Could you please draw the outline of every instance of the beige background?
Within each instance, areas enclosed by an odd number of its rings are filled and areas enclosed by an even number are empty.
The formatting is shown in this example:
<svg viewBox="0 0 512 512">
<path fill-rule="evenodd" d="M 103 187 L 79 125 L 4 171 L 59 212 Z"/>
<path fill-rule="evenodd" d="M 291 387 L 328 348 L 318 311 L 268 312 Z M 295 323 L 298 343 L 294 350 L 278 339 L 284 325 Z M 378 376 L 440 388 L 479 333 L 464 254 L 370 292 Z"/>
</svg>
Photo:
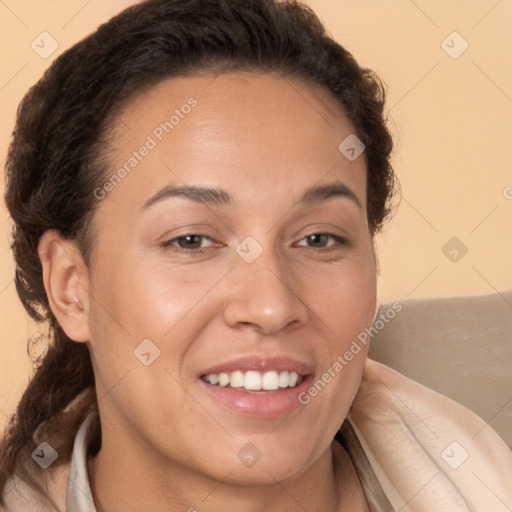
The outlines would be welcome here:
<svg viewBox="0 0 512 512">
<path fill-rule="evenodd" d="M 510 65 L 512 33 L 512 2 L 505 0 L 454 1 L 430 0 L 308 0 L 334 37 L 351 51 L 361 63 L 377 71 L 388 87 L 388 109 L 396 142 L 395 167 L 402 186 L 402 198 L 398 212 L 378 241 L 381 270 L 379 292 L 381 303 L 397 298 L 496 293 L 510 288 L 512 257 L 511 219 L 512 215 L 512 69 Z M 0 130 L 0 158 L 3 165 L 18 103 L 30 85 L 37 81 L 53 58 L 133 1 L 67 0 L 5 0 L 0 3 L 0 100 L 2 119 Z M 13 267 L 8 238 L 8 215 L 2 201 L 0 213 L 0 318 L 2 333 L 0 348 L 0 426 L 13 409 L 28 378 L 31 363 L 26 351 L 27 337 L 34 329 L 17 298 L 13 281 Z M 48 32 L 58 43 L 58 49 L 45 60 L 30 47 L 42 32 Z M 457 262 L 450 261 L 441 248 L 454 236 L 469 249 Z M 465 40 L 469 47 L 457 58 L 452 58 L 444 49 L 454 54 L 463 48 Z"/>
</svg>

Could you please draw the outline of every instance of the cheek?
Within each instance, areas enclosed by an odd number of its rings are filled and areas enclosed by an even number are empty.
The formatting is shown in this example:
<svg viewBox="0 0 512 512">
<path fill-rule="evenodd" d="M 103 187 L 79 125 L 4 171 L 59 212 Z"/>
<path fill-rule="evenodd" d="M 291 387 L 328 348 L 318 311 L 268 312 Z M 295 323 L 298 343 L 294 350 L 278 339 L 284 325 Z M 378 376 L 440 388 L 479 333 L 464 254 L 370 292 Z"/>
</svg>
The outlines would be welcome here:
<svg viewBox="0 0 512 512">
<path fill-rule="evenodd" d="M 118 372 L 131 368 L 134 362 L 139 363 L 134 356 L 134 352 L 144 340 L 149 339 L 160 351 L 169 367 L 178 364 L 190 341 L 197 337 L 216 309 L 212 305 L 209 293 L 223 274 L 218 268 L 194 271 L 191 266 L 185 268 L 152 262 L 143 264 L 120 259 L 117 265 L 105 270 L 102 276 L 96 275 L 91 284 L 91 305 L 89 315 L 89 323 L 91 334 L 91 343 L 99 365 L 109 372 L 114 367 L 118 368 Z M 172 361 L 168 356 L 169 347 L 173 352 Z"/>
<path fill-rule="evenodd" d="M 134 341 L 142 336 L 160 338 L 184 316 L 191 303 L 197 302 L 204 293 L 207 282 L 183 278 L 183 273 L 176 270 L 161 268 L 158 264 L 149 265 L 139 262 L 135 263 L 128 260 L 119 260 L 117 264 L 109 268 L 105 265 L 103 275 L 96 279 L 96 286 L 91 288 L 91 295 L 95 297 L 94 312 L 100 322 L 104 321 L 112 333 L 119 332 L 115 339 L 131 334 Z"/>
<path fill-rule="evenodd" d="M 315 291 L 309 294 L 311 304 L 315 304 L 315 309 L 321 321 L 318 325 L 322 325 L 325 336 L 325 347 L 320 358 L 321 371 L 318 378 L 324 382 L 318 384 L 317 389 L 323 389 L 324 383 L 329 389 L 322 399 L 329 401 L 341 413 L 337 421 L 343 420 L 343 415 L 356 393 L 364 367 L 369 347 L 369 338 L 366 331 L 372 324 L 375 317 L 377 301 L 377 290 L 376 271 L 371 250 L 366 253 L 357 255 L 335 272 L 320 280 L 322 286 L 313 287 Z"/>
<path fill-rule="evenodd" d="M 301 402 L 309 409 L 309 414 L 324 427 L 322 437 L 324 443 L 330 442 L 336 430 L 342 423 L 358 390 L 365 364 L 369 346 L 368 342 L 363 342 L 361 334 L 372 325 L 376 310 L 376 278 L 375 269 L 370 260 L 360 257 L 353 260 L 323 279 L 318 279 L 308 296 L 309 303 L 315 306 L 314 310 L 318 318 L 316 322 L 317 329 L 322 329 L 323 336 L 318 337 L 322 345 L 318 352 L 319 370 L 305 394 L 300 397 Z"/>
<path fill-rule="evenodd" d="M 344 345 L 372 323 L 376 312 L 377 292 L 376 270 L 371 257 L 360 256 L 360 258 L 356 257 L 336 270 L 317 276 L 315 282 L 310 282 L 307 295 L 309 303 L 325 325 L 327 334 L 338 349 L 342 349 Z"/>
</svg>

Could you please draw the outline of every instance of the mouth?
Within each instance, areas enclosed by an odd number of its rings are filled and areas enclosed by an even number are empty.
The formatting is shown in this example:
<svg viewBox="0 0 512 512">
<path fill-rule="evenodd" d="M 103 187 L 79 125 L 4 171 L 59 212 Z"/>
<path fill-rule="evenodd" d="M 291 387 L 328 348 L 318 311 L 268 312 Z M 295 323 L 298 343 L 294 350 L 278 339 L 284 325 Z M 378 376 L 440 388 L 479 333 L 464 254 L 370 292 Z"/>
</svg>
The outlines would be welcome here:
<svg viewBox="0 0 512 512">
<path fill-rule="evenodd" d="M 261 418 L 275 418 L 289 414 L 303 405 L 299 398 L 308 388 L 313 380 L 313 373 L 312 366 L 307 363 L 285 357 L 246 356 L 203 370 L 198 376 L 199 383 L 216 405 L 225 411 L 240 415 Z"/>
<path fill-rule="evenodd" d="M 263 393 L 272 392 L 288 388 L 294 388 L 301 384 L 306 375 L 301 375 L 294 371 L 283 371 L 279 372 L 274 370 L 265 372 L 235 370 L 229 373 L 225 372 L 208 374 L 200 377 L 206 382 L 214 386 L 237 389 L 237 390 L 250 393 Z"/>
</svg>

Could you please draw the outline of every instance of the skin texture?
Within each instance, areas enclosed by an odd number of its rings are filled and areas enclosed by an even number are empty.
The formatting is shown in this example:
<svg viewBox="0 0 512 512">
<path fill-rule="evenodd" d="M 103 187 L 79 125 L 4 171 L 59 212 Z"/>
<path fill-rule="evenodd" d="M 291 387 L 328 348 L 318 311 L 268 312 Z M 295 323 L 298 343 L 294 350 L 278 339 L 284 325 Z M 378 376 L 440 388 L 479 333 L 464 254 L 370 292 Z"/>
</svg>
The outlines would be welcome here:
<svg viewBox="0 0 512 512">
<path fill-rule="evenodd" d="M 197 375 L 204 369 L 240 355 L 285 355 L 310 362 L 318 379 L 350 345 L 360 331 L 371 325 L 376 313 L 376 265 L 366 214 L 366 163 L 364 155 L 350 162 L 337 148 L 354 129 L 335 100 L 322 88 L 290 77 L 232 72 L 213 77 L 195 76 L 164 80 L 127 104 L 110 130 L 110 169 L 113 174 L 152 136 L 157 144 L 99 203 L 95 218 L 94 246 L 90 268 L 86 267 L 75 244 L 52 229 L 39 241 L 45 284 L 54 313 L 70 338 L 89 345 L 95 374 L 103 437 L 100 454 L 89 462 L 91 485 L 99 512 L 150 510 L 157 512 L 180 510 L 249 512 L 277 510 L 284 511 L 369 510 L 346 452 L 331 440 L 345 418 L 360 381 L 367 352 L 361 351 L 316 397 L 287 416 L 275 418 L 244 417 L 221 406 L 205 392 Z M 161 188 L 170 184 L 219 187 L 232 195 L 236 206 L 200 204 L 182 197 L 168 198 L 140 211 L 140 207 Z M 308 186 L 341 181 L 354 192 L 362 208 L 349 198 L 336 196 L 311 205 L 299 206 L 297 200 Z M 160 142 L 152 132 L 193 96 L 197 103 Z M 255 262 L 248 264 L 234 249 L 249 235 L 264 249 Z M 143 339 L 149 339 L 160 349 L 160 356 L 146 367 L 133 354 Z M 263 454 L 250 469 L 241 463 L 236 454 L 249 441 Z M 316 233 L 333 233 L 349 240 L 344 246 L 331 237 L 307 238 Z M 194 234 L 206 237 L 189 240 L 175 238 Z"/>
</svg>

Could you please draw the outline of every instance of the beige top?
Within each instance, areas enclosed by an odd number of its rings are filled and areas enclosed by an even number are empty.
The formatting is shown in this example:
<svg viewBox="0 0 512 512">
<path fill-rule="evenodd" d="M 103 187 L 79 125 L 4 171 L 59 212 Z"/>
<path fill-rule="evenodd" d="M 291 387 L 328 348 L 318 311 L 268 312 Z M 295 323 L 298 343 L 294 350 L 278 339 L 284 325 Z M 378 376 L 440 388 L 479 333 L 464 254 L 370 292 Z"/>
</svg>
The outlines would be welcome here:
<svg viewBox="0 0 512 512">
<path fill-rule="evenodd" d="M 347 417 L 334 439 L 343 444 L 352 458 L 372 512 L 512 512 L 512 452 L 493 429 L 468 409 L 375 361 L 367 359 L 360 388 Z M 76 435 L 71 462 L 52 471 L 48 469 L 47 490 L 63 512 L 96 512 L 90 489 L 86 461 L 94 412 L 85 419 Z M 45 507 L 40 498 L 20 482 L 11 479 L 6 496 L 7 508 L 1 508 L 0 512 L 49 512 L 51 508 Z"/>
</svg>

